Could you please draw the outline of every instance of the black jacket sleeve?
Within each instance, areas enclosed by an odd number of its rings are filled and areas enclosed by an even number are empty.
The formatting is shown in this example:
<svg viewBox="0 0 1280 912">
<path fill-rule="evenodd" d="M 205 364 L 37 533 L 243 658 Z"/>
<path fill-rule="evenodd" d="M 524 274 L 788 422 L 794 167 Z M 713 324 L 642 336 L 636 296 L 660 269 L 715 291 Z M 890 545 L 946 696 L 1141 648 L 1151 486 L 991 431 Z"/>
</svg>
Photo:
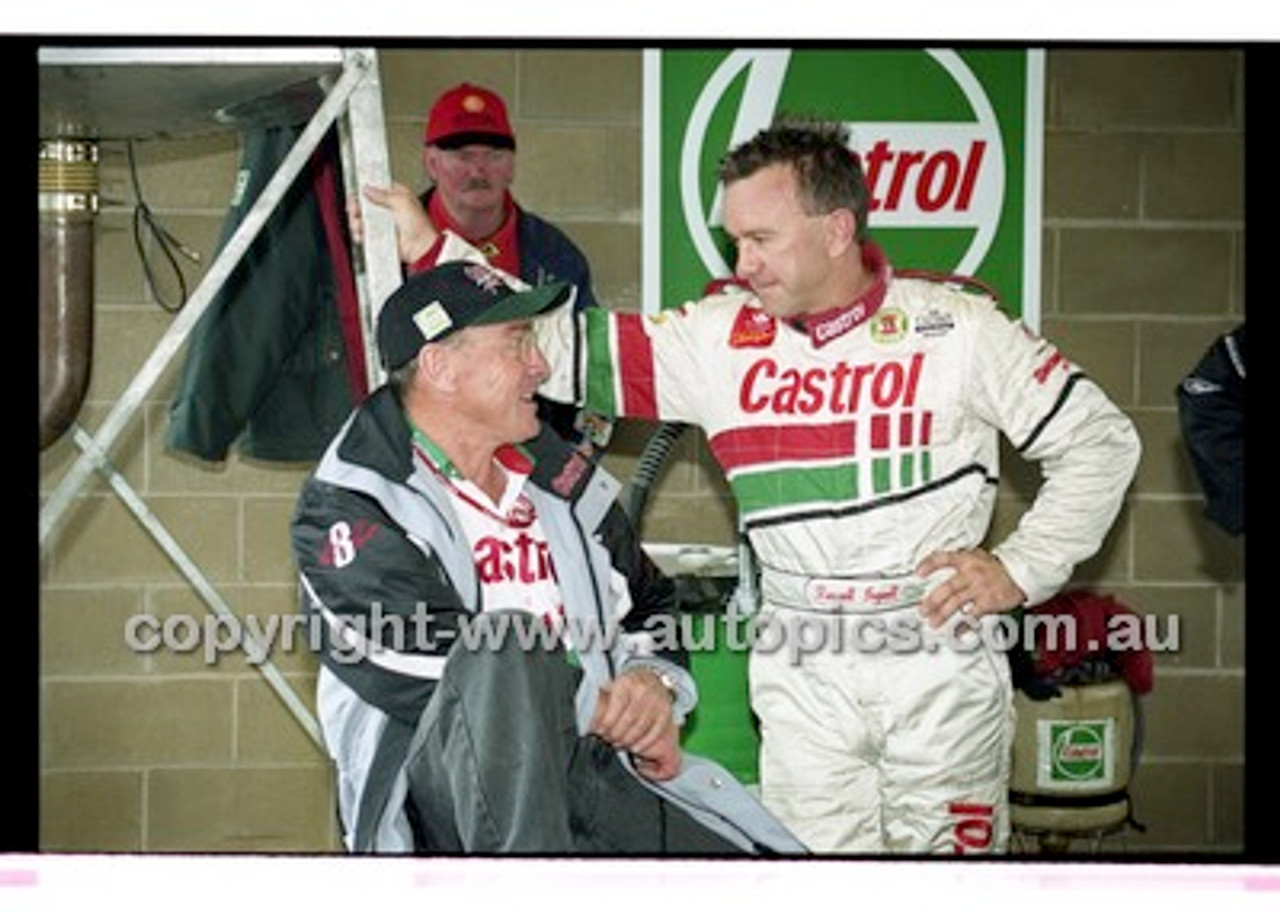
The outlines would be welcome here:
<svg viewBox="0 0 1280 912">
<path fill-rule="evenodd" d="M 373 500 L 354 492 L 312 480 L 304 487 L 292 528 L 293 551 L 302 577 L 300 599 L 322 663 L 369 703 L 410 724 L 415 723 L 435 687 L 435 678 L 399 669 L 413 669 L 413 658 L 445 656 L 456 637 L 460 618 L 469 613 L 443 567 L 413 544 Z M 352 640 L 334 637 L 325 615 L 340 619 L 369 644 L 363 656 Z"/>
<path fill-rule="evenodd" d="M 1215 340 L 1190 373 L 1184 377 L 1176 392 L 1181 432 L 1206 501 L 1205 516 L 1233 536 L 1244 531 L 1245 455 L 1245 328 L 1243 322 L 1239 327 Z"/>
<path fill-rule="evenodd" d="M 621 505 L 615 502 L 611 506 L 598 530 L 602 543 L 610 553 L 612 564 L 627 580 L 632 606 L 622 623 L 623 630 L 636 631 L 656 626 L 656 619 L 663 615 L 670 616 L 673 623 L 676 606 L 676 591 L 674 581 L 664 574 L 643 549 L 634 526 Z M 596 466 L 591 460 L 569 444 L 545 423 L 539 436 L 525 445 L 536 457 L 535 480 L 543 487 L 571 500 L 580 495 Z M 659 650 L 658 655 L 687 667 L 687 657 L 683 649 Z M 573 468 L 576 462 L 586 463 L 579 468 Z M 563 479 L 574 479 L 567 485 Z"/>
<path fill-rule="evenodd" d="M 614 563 L 627 578 L 632 601 L 632 609 L 623 620 L 623 629 L 630 631 L 653 629 L 656 617 L 668 616 L 674 623 L 676 610 L 676 588 L 674 582 L 649 557 L 642 547 L 631 522 L 619 505 L 615 503 L 607 515 L 601 530 L 603 542 L 613 556 Z M 672 644 L 663 644 L 654 654 L 688 668 L 687 651 Z M 668 629 L 677 629 L 673 623 Z"/>
</svg>

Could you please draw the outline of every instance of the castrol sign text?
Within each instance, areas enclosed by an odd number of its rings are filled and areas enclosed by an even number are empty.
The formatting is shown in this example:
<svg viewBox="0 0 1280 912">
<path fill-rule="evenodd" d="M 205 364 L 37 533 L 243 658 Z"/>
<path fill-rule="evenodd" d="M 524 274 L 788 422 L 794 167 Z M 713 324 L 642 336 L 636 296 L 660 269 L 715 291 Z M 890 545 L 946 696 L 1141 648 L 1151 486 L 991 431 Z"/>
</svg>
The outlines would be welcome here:
<svg viewBox="0 0 1280 912">
<path fill-rule="evenodd" d="M 850 147 L 860 155 L 871 198 L 868 226 L 895 266 L 977 276 L 998 291 L 1004 308 L 1033 327 L 1038 326 L 1041 168 L 1043 117 L 1043 52 L 1038 50 L 858 49 L 853 50 L 792 48 L 683 49 L 645 51 L 644 309 L 650 313 L 695 297 L 708 281 L 733 274 L 733 256 L 722 226 L 722 189 L 714 178 L 719 158 L 784 112 L 841 121 L 850 129 Z"/>
</svg>

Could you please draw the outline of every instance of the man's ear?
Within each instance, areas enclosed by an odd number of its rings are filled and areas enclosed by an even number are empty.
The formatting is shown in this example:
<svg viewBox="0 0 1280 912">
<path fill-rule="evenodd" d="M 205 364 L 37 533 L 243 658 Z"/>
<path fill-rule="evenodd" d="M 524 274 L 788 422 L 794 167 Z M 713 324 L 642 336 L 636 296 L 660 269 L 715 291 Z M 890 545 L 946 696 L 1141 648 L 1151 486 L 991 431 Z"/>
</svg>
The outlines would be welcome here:
<svg viewBox="0 0 1280 912">
<path fill-rule="evenodd" d="M 845 208 L 838 208 L 827 214 L 825 219 L 824 230 L 829 252 L 834 256 L 842 255 L 849 247 L 855 244 L 858 226 L 857 219 L 852 210 Z"/>
<path fill-rule="evenodd" d="M 457 388 L 457 359 L 450 357 L 451 351 L 449 346 L 441 344 L 425 344 L 418 352 L 418 371 L 422 378 L 438 392 L 448 394 Z"/>
<path fill-rule="evenodd" d="M 438 183 L 437 175 L 439 164 L 438 162 L 439 152 L 437 148 L 433 146 L 424 146 L 423 151 L 423 167 L 425 173 L 433 185 Z"/>
</svg>

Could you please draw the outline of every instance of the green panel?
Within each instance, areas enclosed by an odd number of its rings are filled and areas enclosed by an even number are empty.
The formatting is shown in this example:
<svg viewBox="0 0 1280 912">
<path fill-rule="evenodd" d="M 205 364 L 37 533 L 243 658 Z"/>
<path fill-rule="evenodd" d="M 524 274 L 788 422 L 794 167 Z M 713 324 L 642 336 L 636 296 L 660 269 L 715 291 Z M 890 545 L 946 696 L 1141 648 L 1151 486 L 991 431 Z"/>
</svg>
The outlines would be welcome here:
<svg viewBox="0 0 1280 912">
<path fill-rule="evenodd" d="M 767 94 L 776 90 L 772 112 L 827 117 L 853 123 L 891 123 L 954 125 L 977 124 L 988 107 L 1003 147 L 1004 190 L 991 244 L 974 274 L 999 292 L 1002 306 L 1013 315 L 1021 315 L 1024 296 L 1040 292 L 1022 287 L 1024 251 L 1039 238 L 1026 238 L 1025 215 L 1039 186 L 1028 186 L 1025 142 L 1028 117 L 1027 51 L 966 49 L 955 52 L 980 101 L 972 100 L 954 74 L 924 49 L 824 50 L 802 49 L 757 49 L 762 54 L 785 52 L 785 73 L 778 83 L 764 76 L 756 81 L 757 92 L 767 83 Z M 694 192 L 684 179 L 692 163 L 681 160 L 686 150 L 696 150 L 698 221 L 707 225 L 718 185 L 714 176 L 718 160 L 729 148 L 753 78 L 765 72 L 753 66 L 720 71 L 735 50 L 684 48 L 662 51 L 660 96 L 661 128 L 651 131 L 659 136 L 660 259 L 658 301 L 669 307 L 696 296 L 711 276 L 691 240 L 683 194 Z M 875 211 L 870 219 L 873 236 L 896 266 L 952 273 L 975 237 L 974 228 L 930 224 L 928 218 L 911 227 L 879 226 Z M 893 176 L 903 150 L 884 165 L 882 179 L 871 188 L 879 202 L 892 197 Z M 732 269 L 730 246 L 721 227 L 705 228 L 726 264 Z M 982 168 L 983 174 L 998 163 L 989 147 Z M 710 90 L 717 78 L 724 79 L 717 92 Z M 646 141 L 653 141 L 647 125 Z"/>
<path fill-rule="evenodd" d="M 685 749 L 717 761 L 744 783 L 758 783 L 759 733 L 749 703 L 747 671 L 749 652 L 742 647 L 748 634 L 746 619 L 736 619 L 732 630 L 728 629 L 726 615 L 717 613 L 691 615 L 691 642 L 695 644 L 715 644 L 712 649 L 690 649 L 690 669 L 699 689 L 699 704 L 686 722 L 683 743 Z"/>
</svg>

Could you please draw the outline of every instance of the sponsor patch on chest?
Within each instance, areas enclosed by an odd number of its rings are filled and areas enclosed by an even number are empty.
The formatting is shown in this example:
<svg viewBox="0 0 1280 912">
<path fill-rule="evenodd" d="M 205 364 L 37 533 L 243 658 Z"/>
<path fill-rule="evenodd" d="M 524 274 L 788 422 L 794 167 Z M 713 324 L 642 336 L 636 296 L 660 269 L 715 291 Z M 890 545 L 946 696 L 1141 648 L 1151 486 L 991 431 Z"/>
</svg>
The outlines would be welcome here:
<svg viewBox="0 0 1280 912">
<path fill-rule="evenodd" d="M 769 347 L 776 337 L 777 327 L 775 318 L 760 310 L 743 306 L 739 311 L 730 333 L 729 344 L 731 349 Z"/>
</svg>

